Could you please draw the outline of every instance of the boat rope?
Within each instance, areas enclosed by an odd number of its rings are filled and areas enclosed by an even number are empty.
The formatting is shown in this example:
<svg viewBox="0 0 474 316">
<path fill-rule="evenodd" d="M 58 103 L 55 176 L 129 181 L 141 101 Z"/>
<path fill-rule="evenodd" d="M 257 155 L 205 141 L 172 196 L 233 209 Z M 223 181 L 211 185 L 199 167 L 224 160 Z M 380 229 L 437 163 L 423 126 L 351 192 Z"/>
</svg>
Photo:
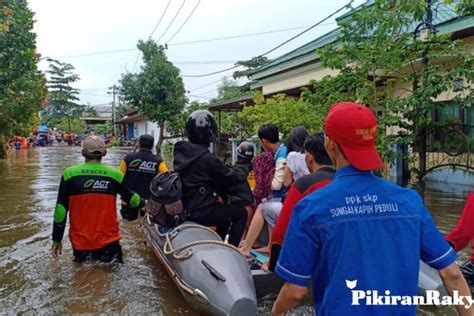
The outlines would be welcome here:
<svg viewBox="0 0 474 316">
<path fill-rule="evenodd" d="M 164 245 L 164 249 L 163 250 L 166 255 L 170 255 L 172 254 L 174 258 L 178 260 L 182 260 L 187 259 L 193 255 L 193 250 L 188 248 L 195 246 L 211 244 L 224 246 L 234 250 L 240 254 L 239 250 L 234 246 L 223 241 L 219 240 L 200 240 L 187 243 L 180 246 L 174 249 L 169 234 L 166 234 L 166 241 Z"/>
<path fill-rule="evenodd" d="M 148 224 L 153 225 L 157 234 L 161 237 L 165 237 L 166 239 L 163 249 L 164 255 L 173 255 L 174 258 L 178 260 L 183 260 L 187 259 L 193 255 L 193 250 L 188 248 L 195 246 L 210 244 L 219 245 L 227 247 L 236 251 L 240 254 L 238 248 L 221 240 L 220 236 L 213 230 L 205 226 L 197 224 L 183 224 L 175 228 L 169 232 L 163 233 L 160 232 L 159 227 L 156 223 L 154 225 L 150 220 L 148 214 L 145 215 Z M 172 240 L 177 236 L 179 232 L 191 228 L 202 229 L 213 233 L 219 240 L 199 240 L 190 242 L 182 245 L 176 248 L 174 248 L 172 244 Z"/>
</svg>

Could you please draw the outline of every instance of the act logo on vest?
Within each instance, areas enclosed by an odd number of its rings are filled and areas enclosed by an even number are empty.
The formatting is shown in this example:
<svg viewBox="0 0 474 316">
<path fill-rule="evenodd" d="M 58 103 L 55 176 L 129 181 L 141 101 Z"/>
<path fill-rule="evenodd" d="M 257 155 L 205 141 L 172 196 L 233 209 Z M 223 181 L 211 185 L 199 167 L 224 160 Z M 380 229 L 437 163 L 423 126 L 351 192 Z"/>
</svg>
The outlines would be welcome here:
<svg viewBox="0 0 474 316">
<path fill-rule="evenodd" d="M 156 172 L 156 167 L 157 163 L 155 162 L 147 161 L 143 161 L 140 159 L 133 159 L 129 164 L 129 168 L 132 170 L 139 170 L 149 172 Z"/>
<path fill-rule="evenodd" d="M 109 185 L 110 181 L 102 180 L 98 180 L 90 179 L 86 181 L 83 187 L 85 188 L 83 189 L 103 189 L 107 190 Z"/>
<path fill-rule="evenodd" d="M 383 294 L 379 294 L 379 290 L 354 290 L 357 286 L 357 280 L 346 280 L 346 286 L 352 291 L 352 300 L 351 305 L 362 305 L 395 306 L 400 305 L 404 306 L 413 305 L 432 305 L 443 306 L 462 305 L 468 310 L 474 303 L 474 299 L 470 296 L 460 296 L 459 291 L 455 290 L 453 292 L 453 296 L 441 296 L 439 291 L 435 290 L 426 290 L 426 296 L 414 295 L 416 296 L 398 295 L 391 295 L 390 290 L 385 290 Z"/>
</svg>

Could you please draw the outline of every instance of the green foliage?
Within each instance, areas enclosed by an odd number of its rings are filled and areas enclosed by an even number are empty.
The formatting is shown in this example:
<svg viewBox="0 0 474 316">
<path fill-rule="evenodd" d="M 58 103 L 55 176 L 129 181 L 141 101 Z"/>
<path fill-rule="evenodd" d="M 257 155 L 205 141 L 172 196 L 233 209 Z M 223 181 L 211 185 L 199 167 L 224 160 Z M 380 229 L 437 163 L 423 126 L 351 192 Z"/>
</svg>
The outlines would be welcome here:
<svg viewBox="0 0 474 316">
<path fill-rule="evenodd" d="M 86 105 L 84 108 L 83 113 L 82 111 L 82 116 L 87 117 L 97 117 L 98 115 L 96 108 L 93 107 L 89 105 Z"/>
<path fill-rule="evenodd" d="M 257 95 L 254 99 L 257 105 L 244 107 L 240 116 L 246 126 L 251 126 L 252 135 L 255 135 L 261 125 L 270 123 L 275 124 L 282 133 L 287 136 L 292 128 L 298 126 L 304 126 L 311 132 L 322 130 L 324 118 L 327 111 L 327 107 L 321 106 L 310 102 L 313 101 L 308 98 L 307 93 L 296 99 L 281 94 L 269 99 L 264 99 L 262 95 Z"/>
<path fill-rule="evenodd" d="M 318 51 L 323 65 L 337 71 L 339 75 L 324 78 L 315 84 L 315 93 L 307 95 L 312 102 L 327 105 L 336 101 L 351 100 L 366 104 L 379 116 L 379 149 L 387 162 L 394 158 L 388 146 L 393 143 L 406 144 L 418 149 L 439 126 L 432 118 L 434 112 L 447 104 L 433 101 L 443 93 L 450 93 L 456 103 L 472 107 L 473 99 L 473 92 L 470 85 L 473 79 L 473 55 L 464 48 L 461 41 L 451 40 L 449 36 L 431 36 L 428 42 L 414 41 L 413 25 L 420 24 L 425 13 L 424 1 L 380 0 L 373 5 L 361 10 L 353 10 L 349 19 L 342 23 L 342 34 L 338 45 L 326 47 Z M 464 78 L 464 88 L 462 93 L 452 94 L 454 82 L 459 78 Z M 387 133 L 390 129 L 397 132 Z"/>
<path fill-rule="evenodd" d="M 67 131 L 71 133 L 79 133 L 84 132 L 85 128 L 83 121 L 76 117 L 74 118 L 69 118 L 64 116 L 59 118 L 58 119 L 55 123 L 54 127 L 55 127 L 60 131 Z"/>
<path fill-rule="evenodd" d="M 79 80 L 79 76 L 74 73 L 74 68 L 71 64 L 59 62 L 61 61 L 48 58 L 49 66 L 47 73 L 49 74 L 48 87 L 48 106 L 42 111 L 42 119 L 49 127 L 55 127 L 65 119 L 69 122 L 66 131 L 72 132 L 70 125 L 74 119 L 78 119 L 82 114 L 86 107 L 77 103 L 79 90 L 70 86 L 70 85 Z"/>
<path fill-rule="evenodd" d="M 244 86 L 242 87 L 237 84 L 237 81 L 230 79 L 224 77 L 221 84 L 218 87 L 218 95 L 214 98 L 209 101 L 209 103 L 215 103 L 225 101 L 232 99 L 252 95 L 248 86 Z"/>
<path fill-rule="evenodd" d="M 123 118 L 127 113 L 134 109 L 135 108 L 131 105 L 130 105 L 123 102 L 119 104 L 116 109 L 116 119 L 119 120 Z"/>
<path fill-rule="evenodd" d="M 159 124 L 162 132 L 166 122 L 180 115 L 184 108 L 186 101 L 184 85 L 179 74 L 179 70 L 172 63 L 168 61 L 163 47 L 157 45 L 152 39 L 145 42 L 139 41 L 137 46 L 142 53 L 144 64 L 138 74 L 127 73 L 122 75 L 121 84 L 121 92 L 124 100 L 130 105 L 140 110 L 144 117 Z M 163 140 L 163 133 L 160 131 L 160 138 L 157 145 L 160 146 Z"/>
<path fill-rule="evenodd" d="M 120 147 L 122 145 L 119 139 L 112 139 L 112 141 L 111 139 L 107 145 L 107 147 Z"/>
<path fill-rule="evenodd" d="M 169 134 L 173 137 L 182 137 L 186 135 L 185 126 L 186 121 L 189 115 L 194 111 L 203 109 L 207 109 L 207 104 L 198 102 L 199 101 L 194 101 L 190 104 L 185 106 L 183 110 L 180 114 L 175 116 L 172 120 L 169 120 L 167 126 L 166 124 L 166 129 Z"/>
<path fill-rule="evenodd" d="M 233 78 L 236 79 L 243 77 L 248 77 L 252 72 L 254 70 L 265 64 L 269 61 L 267 57 L 262 56 L 258 56 L 253 58 L 249 60 L 239 61 L 234 64 L 237 66 L 243 66 L 247 69 L 240 71 L 241 70 L 233 72 Z"/>
<path fill-rule="evenodd" d="M 239 86 L 237 81 L 227 78 L 223 78 L 222 83 L 218 87 L 218 95 L 214 98 L 209 101 L 209 104 L 226 101 L 233 99 L 252 95 L 249 85 Z M 236 137 L 242 132 L 249 132 L 243 129 L 242 123 L 237 112 L 221 112 L 220 117 L 220 127 L 221 133 L 227 134 L 232 137 Z"/>
<path fill-rule="evenodd" d="M 471 0 L 457 0 L 459 1 L 451 0 L 445 0 L 444 2 L 450 4 L 454 2 L 457 2 L 456 9 L 458 13 L 459 14 L 463 16 L 472 15 L 474 14 L 474 2 Z"/>
<path fill-rule="evenodd" d="M 91 127 L 89 128 L 93 130 L 95 134 L 99 135 L 108 134 L 113 132 L 113 125 L 109 122 L 105 123 L 107 124 L 99 124 L 91 126 Z"/>
<path fill-rule="evenodd" d="M 4 142 L 16 133 L 28 135 L 32 127 L 38 123 L 38 113 L 45 101 L 46 96 L 45 79 L 43 74 L 38 71 L 37 66 L 38 57 L 36 53 L 36 34 L 32 32 L 33 26 L 33 13 L 28 7 L 26 0 L 7 0 L 1 2 L 0 7 L 0 157 L 4 154 L 2 150 Z"/>
</svg>

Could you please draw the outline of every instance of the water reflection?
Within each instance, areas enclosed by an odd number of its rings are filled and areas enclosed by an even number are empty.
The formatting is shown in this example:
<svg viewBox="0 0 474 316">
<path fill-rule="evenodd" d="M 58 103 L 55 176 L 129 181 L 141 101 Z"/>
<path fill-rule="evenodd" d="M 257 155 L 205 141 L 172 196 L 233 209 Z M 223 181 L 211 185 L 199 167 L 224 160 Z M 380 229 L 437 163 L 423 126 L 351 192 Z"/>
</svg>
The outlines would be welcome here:
<svg viewBox="0 0 474 316">
<path fill-rule="evenodd" d="M 69 240 L 65 237 L 64 254 L 59 260 L 53 260 L 50 254 L 52 218 L 60 177 L 64 167 L 84 161 L 78 148 L 56 147 L 14 151 L 4 160 L 0 160 L 0 185 L 2 189 L 0 197 L 0 311 L 10 313 L 39 312 L 43 314 L 58 313 L 147 313 L 171 315 L 176 314 L 196 314 L 188 308 L 173 284 L 159 264 L 153 253 L 144 243 L 144 237 L 137 223 L 121 223 L 125 264 L 115 266 L 96 264 L 77 265 L 72 260 L 72 252 Z M 117 166 L 122 156 L 129 150 L 111 149 L 103 162 Z"/>
<path fill-rule="evenodd" d="M 167 315 L 176 315 L 181 314 L 196 315 L 188 306 L 159 263 L 151 249 L 144 243 L 145 239 L 137 222 L 121 222 L 122 238 L 125 264 L 119 265 L 84 264 L 79 265 L 72 262 L 72 252 L 69 240 L 65 237 L 64 254 L 59 260 L 53 260 L 50 254 L 52 218 L 60 177 L 63 169 L 69 165 L 82 162 L 80 148 L 50 147 L 13 152 L 5 159 L 0 161 L 0 250 L 0 311 L 8 313 L 23 313 L 28 312 L 45 314 L 58 313 L 109 313 L 140 314 L 149 313 Z M 460 191 L 445 193 L 427 188 L 419 188 L 420 192 L 424 193 L 426 204 L 433 214 L 436 222 L 443 232 L 449 231 L 455 224 L 461 211 L 467 192 Z M 127 149 L 110 149 L 103 162 L 117 166 Z M 418 313 L 428 315 L 455 314 L 451 308 L 443 310 L 424 308 Z M 274 298 L 268 298 L 259 302 L 259 313 L 268 315 Z M 311 303 L 296 309 L 296 314 L 301 315 L 312 314 Z M 467 258 L 467 252 L 463 252 L 463 258 Z"/>
</svg>

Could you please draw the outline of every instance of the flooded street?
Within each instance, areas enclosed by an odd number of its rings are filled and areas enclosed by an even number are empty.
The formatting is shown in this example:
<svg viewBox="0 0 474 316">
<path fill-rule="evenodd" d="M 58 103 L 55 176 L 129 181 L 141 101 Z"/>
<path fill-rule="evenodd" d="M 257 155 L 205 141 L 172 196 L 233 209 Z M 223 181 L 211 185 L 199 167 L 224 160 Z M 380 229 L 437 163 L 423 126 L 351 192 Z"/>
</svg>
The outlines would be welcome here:
<svg viewBox="0 0 474 316">
<path fill-rule="evenodd" d="M 151 313 L 168 315 L 179 314 L 196 315 L 189 308 L 172 282 L 161 267 L 153 252 L 144 243 L 144 238 L 137 222 L 121 222 L 124 257 L 125 264 L 109 265 L 90 264 L 80 265 L 72 262 L 72 250 L 68 237 L 64 238 L 64 255 L 58 260 L 53 259 L 50 252 L 51 242 L 52 218 L 60 177 L 65 167 L 83 161 L 80 152 L 80 148 L 50 147 L 13 152 L 6 160 L 0 160 L 0 186 L 2 190 L 0 196 L 0 313 L 14 314 L 28 312 L 47 314 L 56 313 L 113 313 L 136 314 Z M 127 151 L 122 149 L 111 149 L 103 162 L 117 166 L 121 158 Z"/>
<path fill-rule="evenodd" d="M 72 262 L 72 251 L 68 238 L 63 239 L 65 243 L 63 256 L 58 260 L 53 259 L 50 252 L 52 223 L 53 212 L 61 173 L 65 167 L 83 161 L 79 147 L 51 147 L 26 150 L 11 153 L 6 159 L 0 161 L 0 313 L 12 314 L 25 313 L 43 314 L 62 313 L 113 313 L 134 314 L 150 313 L 168 315 L 186 314 L 195 316 L 159 263 L 151 249 L 144 242 L 144 237 L 137 222 L 121 222 L 123 251 L 125 264 L 110 265 L 90 264 L 79 265 Z M 450 230 L 455 224 L 461 211 L 467 192 L 461 191 L 446 193 L 425 189 L 424 193 L 426 204 L 432 212 L 436 222 L 444 233 Z M 103 162 L 117 166 L 127 149 L 110 149 Z M 419 312 L 424 315 L 454 314 L 454 310 L 440 310 L 426 309 Z M 269 314 L 272 300 L 260 302 L 259 310 L 263 314 Z M 297 314 L 307 314 L 312 310 L 308 307 L 300 307 Z M 467 259 L 467 252 L 463 252 L 462 257 Z"/>
</svg>

